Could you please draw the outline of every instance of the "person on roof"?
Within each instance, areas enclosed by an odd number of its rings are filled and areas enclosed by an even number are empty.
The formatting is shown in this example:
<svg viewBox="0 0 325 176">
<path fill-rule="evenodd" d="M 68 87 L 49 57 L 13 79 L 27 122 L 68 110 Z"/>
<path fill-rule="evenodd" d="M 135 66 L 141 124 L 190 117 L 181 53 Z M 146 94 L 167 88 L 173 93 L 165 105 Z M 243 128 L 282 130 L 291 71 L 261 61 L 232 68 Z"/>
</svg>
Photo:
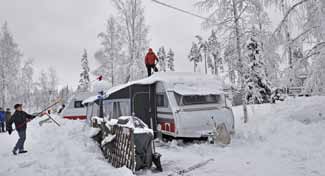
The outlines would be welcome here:
<svg viewBox="0 0 325 176">
<path fill-rule="evenodd" d="M 152 72 L 152 70 L 153 68 L 155 72 L 158 72 L 158 70 L 156 66 L 156 60 L 158 63 L 158 58 L 155 53 L 154 53 L 152 48 L 149 48 L 148 52 L 145 57 L 145 62 L 148 74 L 148 76 L 151 76 Z"/>
</svg>

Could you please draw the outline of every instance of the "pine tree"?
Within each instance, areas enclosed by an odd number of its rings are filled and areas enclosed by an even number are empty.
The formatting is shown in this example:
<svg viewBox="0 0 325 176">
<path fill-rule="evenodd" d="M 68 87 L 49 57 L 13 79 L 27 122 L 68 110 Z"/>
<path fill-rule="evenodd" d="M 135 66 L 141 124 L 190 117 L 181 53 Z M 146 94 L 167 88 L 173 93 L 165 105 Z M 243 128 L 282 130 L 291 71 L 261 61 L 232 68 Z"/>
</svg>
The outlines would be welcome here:
<svg viewBox="0 0 325 176">
<path fill-rule="evenodd" d="M 82 56 L 81 62 L 82 72 L 80 74 L 80 78 L 79 82 L 78 91 L 85 92 L 90 91 L 90 81 L 89 72 L 90 70 L 88 64 L 87 52 L 85 48 L 84 51 L 84 52 Z"/>
<path fill-rule="evenodd" d="M 261 47 L 260 43 L 256 41 L 255 37 L 251 37 L 247 45 L 246 55 L 247 67 L 243 70 L 245 70 L 245 74 L 244 79 L 245 77 L 246 93 L 246 98 L 248 103 L 265 103 L 270 102 L 271 90 L 270 84 L 266 77 L 265 72 L 265 67 L 261 53 Z"/>
<path fill-rule="evenodd" d="M 213 74 L 218 75 L 219 73 L 219 68 L 223 68 L 222 64 L 221 51 L 221 45 L 218 40 L 216 34 L 216 33 L 213 29 L 211 33 L 211 34 L 208 39 L 208 53 L 209 51 L 208 64 L 209 68 L 211 69 Z M 211 58 L 210 56 L 211 54 Z"/>
<path fill-rule="evenodd" d="M 160 70 L 160 71 L 165 72 L 166 72 L 166 64 L 167 58 L 165 50 L 165 49 L 162 45 L 161 49 L 160 47 L 157 53 L 158 61 L 160 62 L 158 62 Z"/>
<path fill-rule="evenodd" d="M 193 42 L 192 45 L 192 49 L 191 47 L 190 54 L 189 53 L 188 57 L 191 63 L 192 62 L 193 62 L 194 68 L 194 72 L 198 71 L 197 70 L 197 67 L 199 62 L 202 62 L 202 56 L 200 52 L 199 48 L 197 44 Z"/>
<path fill-rule="evenodd" d="M 175 57 L 174 59 L 175 55 L 173 51 L 172 50 L 172 49 L 169 49 L 167 56 L 167 66 L 170 71 L 175 71 L 174 64 L 174 63 Z"/>
</svg>

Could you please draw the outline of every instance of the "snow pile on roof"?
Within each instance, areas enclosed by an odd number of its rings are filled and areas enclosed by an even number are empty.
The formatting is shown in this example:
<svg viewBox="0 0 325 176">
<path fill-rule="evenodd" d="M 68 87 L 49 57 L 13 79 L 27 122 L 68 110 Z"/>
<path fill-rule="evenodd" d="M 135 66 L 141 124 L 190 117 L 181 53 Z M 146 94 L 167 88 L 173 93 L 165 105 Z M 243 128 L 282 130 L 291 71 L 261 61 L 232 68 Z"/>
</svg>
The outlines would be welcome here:
<svg viewBox="0 0 325 176">
<path fill-rule="evenodd" d="M 98 95 L 93 96 L 89 97 L 82 102 L 83 105 L 90 103 L 92 103 L 99 99 L 100 96 Z"/>
<path fill-rule="evenodd" d="M 135 81 L 130 82 L 126 84 L 120 85 L 112 88 L 105 92 L 106 97 L 115 92 L 129 86 L 138 84 L 141 85 L 145 85 L 152 84 L 157 82 L 161 82 L 165 85 L 167 90 L 174 91 L 180 94 L 185 95 L 198 95 L 219 94 L 224 93 L 223 90 L 225 85 L 224 82 L 214 75 L 205 75 L 196 73 L 168 72 L 158 72 L 150 77 Z"/>
<path fill-rule="evenodd" d="M 148 127 L 143 121 L 136 117 L 128 116 L 122 116 L 117 119 L 112 119 L 109 121 L 108 122 L 109 125 L 118 125 L 122 127 L 125 127 L 134 129 L 134 132 L 135 134 L 150 133 L 153 135 L 153 130 Z"/>
<path fill-rule="evenodd" d="M 62 111 L 61 115 L 64 116 L 78 116 L 82 115 L 85 116 L 86 114 L 86 108 L 73 108 L 69 107 L 71 108 L 66 108 Z"/>
</svg>

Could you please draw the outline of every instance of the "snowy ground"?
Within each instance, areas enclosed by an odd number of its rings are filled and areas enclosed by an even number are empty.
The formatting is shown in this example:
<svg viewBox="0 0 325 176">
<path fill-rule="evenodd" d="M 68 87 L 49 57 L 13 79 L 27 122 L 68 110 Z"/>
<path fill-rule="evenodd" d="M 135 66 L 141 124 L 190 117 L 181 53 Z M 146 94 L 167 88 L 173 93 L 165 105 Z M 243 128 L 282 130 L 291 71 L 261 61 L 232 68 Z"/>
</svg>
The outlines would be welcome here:
<svg viewBox="0 0 325 176">
<path fill-rule="evenodd" d="M 184 175 L 215 176 L 275 176 L 325 176 L 325 97 L 312 97 L 310 98 L 300 98 L 292 99 L 272 105 L 257 105 L 249 107 L 250 120 L 248 124 L 242 124 L 240 107 L 234 107 L 236 119 L 236 133 L 233 137 L 231 146 L 223 147 L 207 144 L 185 144 L 185 146 L 179 146 L 174 142 L 161 145 L 156 150 L 162 154 L 163 173 L 140 172 L 141 175 L 167 175 L 176 171 L 187 168 L 200 162 L 213 159 L 210 163 Z M 132 175 L 126 168 L 114 169 L 104 160 L 97 146 L 89 137 L 89 130 L 83 122 L 60 120 L 63 125 L 60 129 L 53 124 L 45 124 L 41 127 L 38 126 L 37 120 L 29 124 L 26 147 L 30 152 L 25 155 L 13 156 L 10 152 L 17 138 L 15 133 L 11 136 L 0 134 L 0 175 L 13 176 L 25 175 L 30 176 L 44 175 L 48 176 L 93 175 L 119 175 L 124 176 Z"/>
<path fill-rule="evenodd" d="M 0 176 L 82 176 L 102 176 L 133 175 L 127 168 L 116 169 L 109 165 L 102 156 L 100 151 L 95 142 L 90 139 L 90 131 L 84 122 L 64 120 L 59 118 L 55 118 L 62 123 L 62 127 L 57 127 L 54 123 L 48 124 L 44 124 L 40 127 L 37 119 L 31 122 L 28 127 L 26 144 L 25 148 L 29 151 L 28 153 L 15 156 L 10 152 L 16 141 L 17 137 L 17 133 L 15 132 L 10 136 L 7 134 L 0 133 Z"/>
</svg>

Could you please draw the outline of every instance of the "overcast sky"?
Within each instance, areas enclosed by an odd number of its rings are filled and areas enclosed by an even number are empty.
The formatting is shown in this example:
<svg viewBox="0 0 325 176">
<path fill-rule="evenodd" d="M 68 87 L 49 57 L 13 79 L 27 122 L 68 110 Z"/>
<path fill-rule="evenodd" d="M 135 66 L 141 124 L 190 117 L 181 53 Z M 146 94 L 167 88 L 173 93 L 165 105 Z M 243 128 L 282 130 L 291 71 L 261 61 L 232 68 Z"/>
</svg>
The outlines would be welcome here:
<svg viewBox="0 0 325 176">
<path fill-rule="evenodd" d="M 112 6 L 111 0 L 8 0 L 0 0 L 0 23 L 7 21 L 16 41 L 19 45 L 25 57 L 34 59 L 34 64 L 38 74 L 42 69 L 46 70 L 49 67 L 53 67 L 57 70 L 60 81 L 60 85 L 70 85 L 75 87 L 78 82 L 80 70 L 80 60 L 84 47 L 89 51 L 89 60 L 92 70 L 97 66 L 93 56 L 94 52 L 100 47 L 97 34 L 105 29 L 105 21 L 111 14 L 115 15 L 116 12 Z M 150 28 L 150 46 L 156 50 L 161 46 L 174 49 L 176 56 L 176 69 L 179 71 L 192 71 L 192 65 L 188 62 L 187 57 L 190 47 L 195 35 L 209 32 L 201 30 L 201 20 L 191 16 L 158 5 L 149 0 L 143 0 L 146 10 L 145 14 L 146 22 Z M 193 5 L 194 0 L 162 0 L 165 2 L 190 10 L 194 10 Z"/>
<path fill-rule="evenodd" d="M 56 68 L 61 85 L 77 86 L 81 69 L 80 60 L 84 48 L 88 49 L 88 56 L 91 69 L 96 68 L 96 62 L 93 57 L 94 53 L 100 46 L 97 38 L 97 34 L 105 30 L 105 21 L 111 15 L 117 15 L 111 0 L 0 0 L 0 23 L 7 21 L 9 25 L 9 29 L 13 34 L 25 57 L 34 59 L 34 63 L 37 73 L 50 67 Z M 188 61 L 187 56 L 191 47 L 192 41 L 195 41 L 194 35 L 200 34 L 206 36 L 211 32 L 202 29 L 201 24 L 202 20 L 156 4 L 149 0 L 142 0 L 145 7 L 145 12 L 146 22 L 150 29 L 149 34 L 150 42 L 150 46 L 156 50 L 161 46 L 174 49 L 176 55 L 176 59 L 175 63 L 177 71 L 193 71 L 193 66 Z M 161 0 L 164 2 L 198 13 L 193 6 L 195 0 Z"/>
</svg>

